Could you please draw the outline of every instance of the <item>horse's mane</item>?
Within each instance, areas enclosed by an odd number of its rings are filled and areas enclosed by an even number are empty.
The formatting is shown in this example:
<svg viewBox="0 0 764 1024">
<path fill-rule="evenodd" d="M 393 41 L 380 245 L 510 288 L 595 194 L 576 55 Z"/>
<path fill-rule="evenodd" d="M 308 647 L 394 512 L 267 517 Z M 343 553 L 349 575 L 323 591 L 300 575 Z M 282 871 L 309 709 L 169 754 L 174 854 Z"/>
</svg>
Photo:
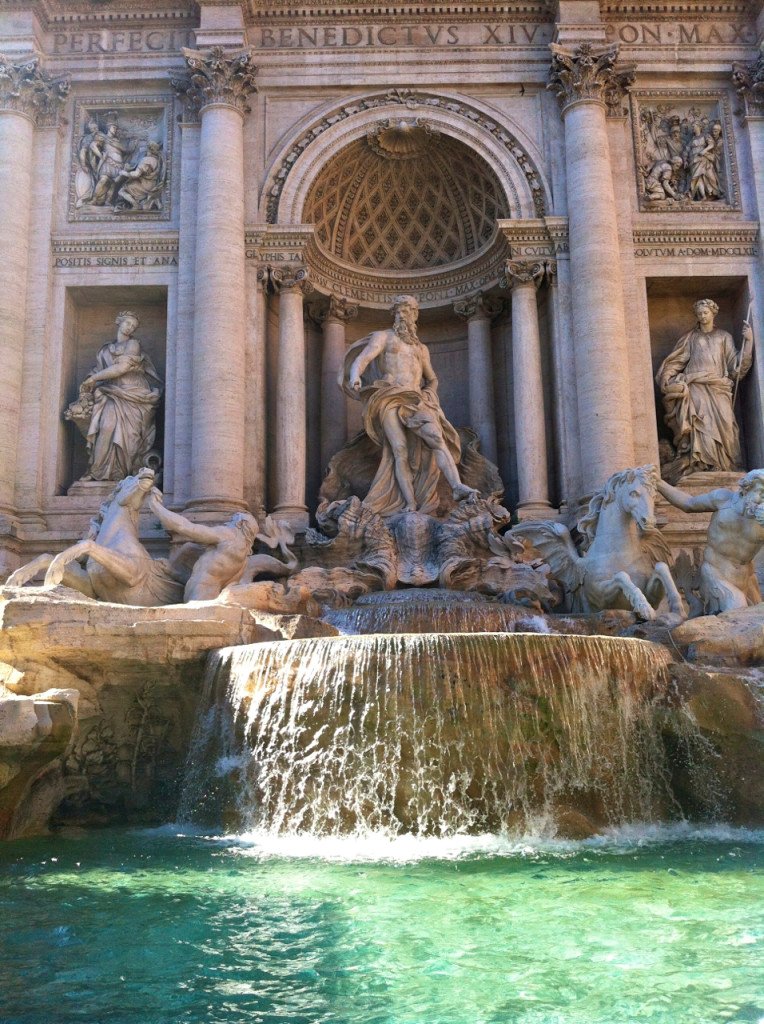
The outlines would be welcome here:
<svg viewBox="0 0 764 1024">
<path fill-rule="evenodd" d="M 594 540 L 601 511 L 615 500 L 616 494 L 620 487 L 636 483 L 655 494 L 657 478 L 657 471 L 655 465 L 645 465 L 637 468 L 623 470 L 614 474 L 608 479 L 603 488 L 594 494 L 589 503 L 588 511 L 576 524 L 582 539 L 582 553 L 588 549 Z M 649 543 L 655 541 L 651 534 L 659 532 L 655 531 L 645 531 L 644 538 Z"/>
</svg>

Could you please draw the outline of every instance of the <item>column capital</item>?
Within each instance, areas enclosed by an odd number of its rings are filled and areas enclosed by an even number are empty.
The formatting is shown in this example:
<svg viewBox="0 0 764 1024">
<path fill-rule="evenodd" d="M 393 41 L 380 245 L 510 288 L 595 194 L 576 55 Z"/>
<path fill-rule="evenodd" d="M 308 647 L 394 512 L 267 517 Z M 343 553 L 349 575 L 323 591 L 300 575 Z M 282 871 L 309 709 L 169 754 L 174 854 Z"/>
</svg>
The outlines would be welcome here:
<svg viewBox="0 0 764 1024">
<path fill-rule="evenodd" d="M 181 74 L 171 73 L 171 83 L 177 94 L 185 99 L 188 116 L 201 113 L 206 107 L 213 105 L 231 106 L 242 114 L 250 112 L 248 98 L 256 89 L 256 68 L 252 62 L 252 50 L 248 49 L 235 53 L 228 52 L 218 45 L 205 52 L 186 48 L 182 50 L 187 67 Z"/>
<path fill-rule="evenodd" d="M 324 301 L 319 300 L 312 302 L 306 310 L 308 318 L 320 328 L 329 323 L 334 322 L 343 324 L 357 317 L 359 308 L 357 304 L 352 303 L 348 299 L 332 294 L 329 298 L 328 306 Z"/>
<path fill-rule="evenodd" d="M 276 293 L 300 291 L 305 297 L 313 290 L 310 281 L 310 270 L 304 266 L 292 265 L 288 267 L 267 267 L 269 289 Z"/>
<path fill-rule="evenodd" d="M 42 69 L 39 57 L 34 55 L 23 61 L 13 61 L 0 53 L 0 110 L 9 110 L 17 112 L 30 119 L 38 127 L 53 125 L 57 123 L 61 105 L 69 93 L 70 85 L 70 75 L 51 76 Z"/>
<path fill-rule="evenodd" d="M 456 315 L 468 321 L 475 320 L 491 320 L 500 314 L 503 308 L 503 303 L 500 299 L 486 296 L 481 292 L 465 299 L 455 302 L 453 307 Z"/>
<path fill-rule="evenodd" d="M 545 260 L 544 269 L 546 280 L 550 287 L 556 286 L 557 282 L 557 261 L 552 259 Z"/>
<path fill-rule="evenodd" d="M 504 272 L 501 281 L 501 286 L 510 290 L 518 287 L 531 286 L 536 290 L 543 280 L 547 272 L 547 264 L 551 261 L 537 260 L 510 260 L 506 261 Z"/>
<path fill-rule="evenodd" d="M 634 64 L 622 64 L 616 67 L 619 50 L 618 44 L 598 49 L 588 43 L 583 43 L 572 50 L 553 43 L 549 45 L 553 55 L 548 86 L 561 99 L 563 112 L 576 102 L 594 102 L 602 104 L 609 110 L 617 112 L 622 99 L 635 80 L 636 69 Z"/>
<path fill-rule="evenodd" d="M 732 70 L 732 78 L 736 91 L 744 98 L 747 113 L 759 113 L 764 114 L 764 48 L 757 60 L 751 63 L 733 63 Z"/>
</svg>

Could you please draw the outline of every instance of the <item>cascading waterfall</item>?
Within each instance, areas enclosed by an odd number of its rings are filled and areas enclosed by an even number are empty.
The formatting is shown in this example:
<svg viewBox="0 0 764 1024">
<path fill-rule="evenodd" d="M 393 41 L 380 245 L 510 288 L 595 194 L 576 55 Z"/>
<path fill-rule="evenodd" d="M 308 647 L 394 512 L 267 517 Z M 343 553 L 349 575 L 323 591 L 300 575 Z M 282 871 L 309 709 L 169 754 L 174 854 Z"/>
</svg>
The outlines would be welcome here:
<svg viewBox="0 0 764 1024">
<path fill-rule="evenodd" d="M 326 835 L 373 830 L 439 835 L 522 829 L 577 809 L 598 825 L 665 816 L 670 799 L 657 713 L 669 687 L 668 653 L 653 644 L 634 639 L 528 634 L 475 633 L 350 636 L 267 643 L 221 650 L 209 658 L 207 708 L 196 727 L 180 814 L 181 820 L 217 820 L 230 827 Z"/>
</svg>

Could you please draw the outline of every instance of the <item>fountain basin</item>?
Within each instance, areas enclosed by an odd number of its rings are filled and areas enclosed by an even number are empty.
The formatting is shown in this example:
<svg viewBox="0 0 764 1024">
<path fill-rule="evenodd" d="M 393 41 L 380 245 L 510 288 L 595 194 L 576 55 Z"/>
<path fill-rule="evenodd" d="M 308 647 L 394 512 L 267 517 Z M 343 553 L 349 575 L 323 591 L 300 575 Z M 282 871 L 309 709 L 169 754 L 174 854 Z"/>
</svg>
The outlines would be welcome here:
<svg viewBox="0 0 764 1024">
<path fill-rule="evenodd" d="M 635 639 L 530 634 L 448 633 L 332 637 L 227 648 L 210 657 L 207 705 L 192 746 L 180 818 L 211 822 L 222 817 L 230 828 L 332 834 L 374 830 L 392 834 L 444 835 L 522 829 L 538 819 L 568 834 L 587 835 L 606 824 L 665 816 L 670 800 L 657 711 L 667 696 L 670 656 L 658 645 Z"/>
</svg>

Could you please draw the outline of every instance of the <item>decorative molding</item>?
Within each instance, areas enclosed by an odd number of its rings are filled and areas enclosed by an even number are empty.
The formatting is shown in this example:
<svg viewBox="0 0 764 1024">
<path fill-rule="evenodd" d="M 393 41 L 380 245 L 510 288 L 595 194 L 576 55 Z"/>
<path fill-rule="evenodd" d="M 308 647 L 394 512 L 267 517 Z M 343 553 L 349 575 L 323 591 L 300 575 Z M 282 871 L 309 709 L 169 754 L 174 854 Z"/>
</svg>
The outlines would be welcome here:
<svg viewBox="0 0 764 1024">
<path fill-rule="evenodd" d="M 598 102 L 604 104 L 609 111 L 620 114 L 621 102 L 633 83 L 636 75 L 636 65 L 624 64 L 616 67 L 620 46 L 614 45 L 603 48 L 595 48 L 589 43 L 582 43 L 573 51 L 552 42 L 552 63 L 548 88 L 554 92 L 562 102 L 563 112 L 576 102 Z"/>
<path fill-rule="evenodd" d="M 39 57 L 35 55 L 23 61 L 14 61 L 0 53 L 0 109 L 14 111 L 30 119 L 38 127 L 52 126 L 58 123 L 61 107 L 70 90 L 70 76 L 66 74 L 53 76 L 43 70 Z"/>
<path fill-rule="evenodd" d="M 420 92 L 407 89 L 391 89 L 384 93 L 370 96 L 327 113 L 320 121 L 304 131 L 271 175 L 272 184 L 268 192 L 267 219 L 269 223 L 276 223 L 281 195 L 288 176 L 296 160 L 318 137 L 338 123 L 349 118 L 362 111 L 398 104 L 412 111 L 422 108 L 441 108 L 449 113 L 473 122 L 499 142 L 522 170 L 530 189 L 536 214 L 543 218 L 545 211 L 545 198 L 540 176 L 533 162 L 515 137 L 505 128 L 492 119 L 463 101 L 458 101 L 428 92 Z"/>
<path fill-rule="evenodd" d="M 52 261 L 54 269 L 118 269 L 136 267 L 178 267 L 178 235 L 147 237 L 99 237 L 53 238 L 51 248 Z"/>
<path fill-rule="evenodd" d="M 290 265 L 281 265 L 276 267 L 268 266 L 264 276 L 267 281 L 267 287 L 269 292 L 277 294 L 283 292 L 297 290 L 306 296 L 314 290 L 310 278 L 310 269 L 303 265 L 292 264 Z"/>
<path fill-rule="evenodd" d="M 729 100 L 728 93 L 716 93 L 704 90 L 653 89 L 631 93 L 633 140 L 637 171 L 637 186 L 640 209 L 649 213 L 678 214 L 711 212 L 712 213 L 740 211 L 740 190 Z M 720 124 L 723 144 L 719 170 L 719 180 L 724 192 L 720 199 L 694 199 L 684 190 L 677 201 L 667 198 L 659 200 L 649 198 L 646 194 L 646 184 L 650 170 L 656 166 L 656 160 L 671 155 L 668 147 L 657 155 L 653 152 L 672 145 L 668 134 L 655 125 L 657 117 L 666 123 L 672 122 L 679 135 L 674 147 L 678 147 L 683 164 L 682 173 L 686 176 L 686 149 L 693 122 L 705 119 L 710 127 L 715 121 Z"/>
<path fill-rule="evenodd" d="M 74 105 L 69 186 L 68 221 L 151 221 L 168 221 L 171 217 L 172 194 L 170 176 L 173 153 L 175 119 L 173 97 L 168 95 L 142 95 L 134 94 L 102 97 L 78 97 Z M 101 203 L 92 202 L 89 180 L 98 174 L 84 171 L 88 159 L 86 149 L 94 143 L 96 156 L 102 152 L 102 145 L 88 128 L 94 122 L 103 136 L 107 125 L 112 119 L 119 124 L 119 145 L 132 147 L 124 162 L 125 170 L 138 165 L 152 144 L 159 144 L 156 186 L 135 209 L 120 201 L 116 189 Z"/>
<path fill-rule="evenodd" d="M 510 260 L 506 261 L 504 273 L 501 280 L 501 286 L 509 290 L 519 286 L 530 285 L 537 289 L 544 279 L 547 273 L 547 261 L 541 260 Z"/>
<path fill-rule="evenodd" d="M 568 219 L 564 217 L 549 217 L 536 220 L 498 220 L 498 227 L 509 247 L 512 259 L 529 258 L 551 258 L 569 252 L 568 232 Z"/>
<path fill-rule="evenodd" d="M 650 227 L 636 226 L 633 231 L 634 256 L 639 259 L 672 258 L 749 258 L 759 256 L 759 225 L 755 221 L 724 226 L 699 226 L 671 225 Z"/>
<path fill-rule="evenodd" d="M 188 68 L 183 74 L 171 73 L 171 83 L 177 94 L 185 100 L 187 109 L 193 112 L 200 112 L 206 107 L 212 105 L 228 105 L 243 114 L 251 112 L 247 99 L 256 89 L 256 68 L 252 63 L 252 49 L 232 54 L 217 45 L 205 53 L 185 47 L 182 51 Z"/>
<path fill-rule="evenodd" d="M 457 316 L 468 321 L 479 319 L 484 320 L 492 320 L 503 312 L 504 304 L 501 299 L 488 296 L 480 292 L 467 298 L 454 303 L 453 309 Z"/>
</svg>

